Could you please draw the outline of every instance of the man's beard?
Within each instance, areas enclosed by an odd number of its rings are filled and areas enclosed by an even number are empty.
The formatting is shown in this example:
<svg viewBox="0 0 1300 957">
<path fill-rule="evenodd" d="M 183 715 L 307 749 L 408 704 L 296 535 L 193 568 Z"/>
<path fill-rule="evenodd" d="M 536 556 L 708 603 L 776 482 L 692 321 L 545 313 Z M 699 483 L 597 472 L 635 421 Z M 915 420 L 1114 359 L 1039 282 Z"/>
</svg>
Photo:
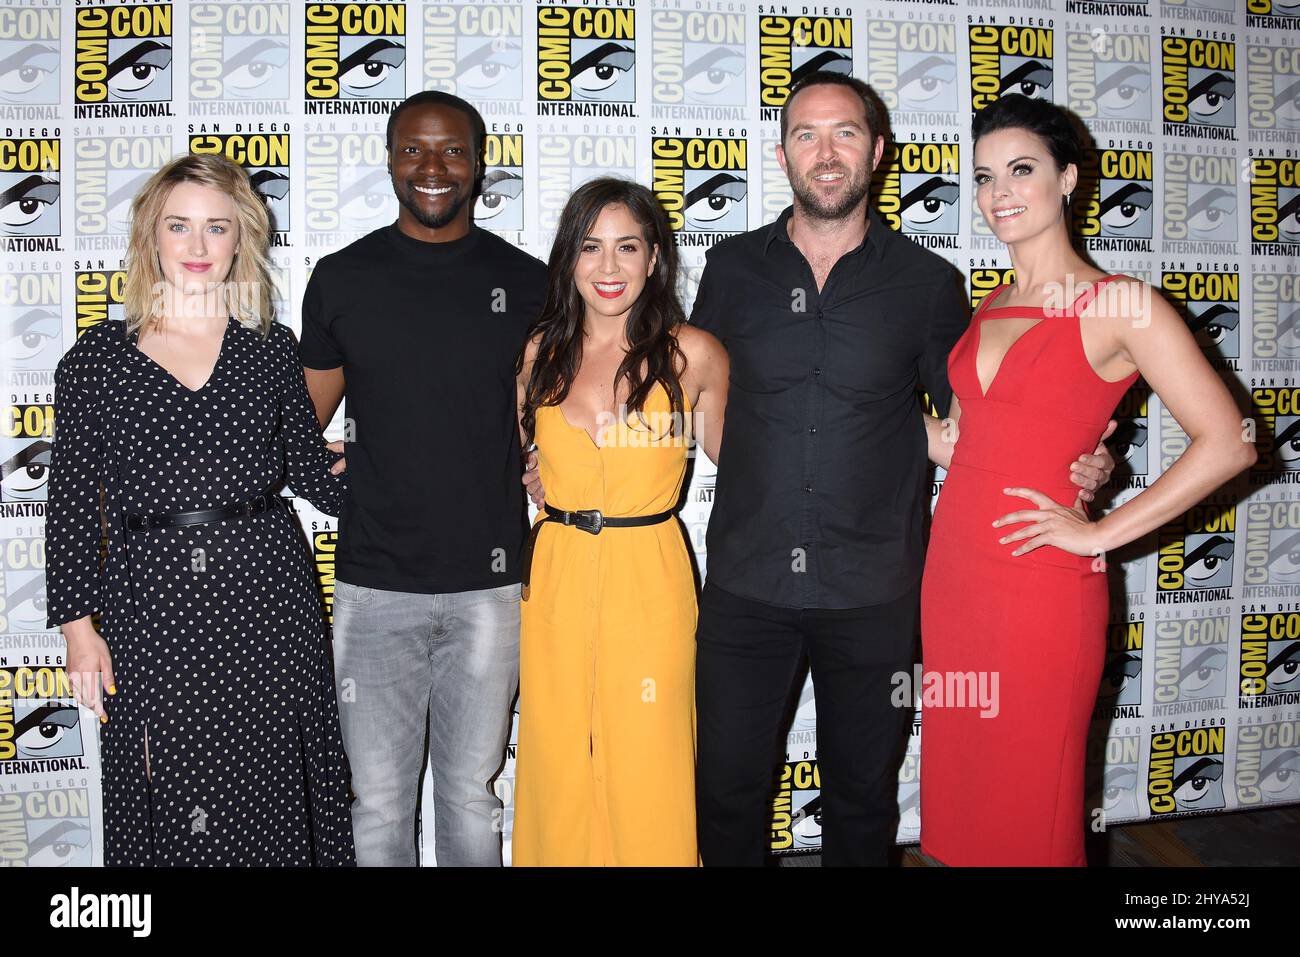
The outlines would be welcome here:
<svg viewBox="0 0 1300 957">
<path fill-rule="evenodd" d="M 399 203 L 405 209 L 423 226 L 430 229 L 440 229 L 454 221 L 470 198 L 469 193 L 464 191 L 460 192 L 458 199 L 443 213 L 436 215 L 432 215 L 423 210 L 416 201 L 413 195 L 414 189 L 408 185 L 403 189 L 397 189 L 394 183 L 394 192 Z"/>
<path fill-rule="evenodd" d="M 792 192 L 804 215 L 812 219 L 831 221 L 843 219 L 865 199 L 870 189 L 870 168 L 856 171 L 836 167 L 832 168 L 816 168 L 809 172 L 805 178 L 791 178 Z M 848 174 L 848 186 L 839 199 L 824 201 L 813 189 L 812 178 L 823 173 L 842 171 Z"/>
</svg>

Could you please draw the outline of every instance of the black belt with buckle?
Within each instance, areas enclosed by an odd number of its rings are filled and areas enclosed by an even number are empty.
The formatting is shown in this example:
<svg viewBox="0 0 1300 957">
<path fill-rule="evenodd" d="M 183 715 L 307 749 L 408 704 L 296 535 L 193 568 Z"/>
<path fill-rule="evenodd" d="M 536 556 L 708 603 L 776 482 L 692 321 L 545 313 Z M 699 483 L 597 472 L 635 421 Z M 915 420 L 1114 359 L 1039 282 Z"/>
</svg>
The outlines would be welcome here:
<svg viewBox="0 0 1300 957">
<path fill-rule="evenodd" d="M 544 505 L 546 516 L 532 527 L 526 543 L 522 574 L 522 599 L 527 600 L 529 596 L 531 564 L 535 543 L 539 532 L 544 524 L 551 522 L 580 529 L 594 535 L 599 535 L 605 527 L 642 527 L 661 523 L 673 517 L 675 509 L 645 516 L 627 517 L 606 517 L 598 510 L 585 510 L 567 511 L 553 508 L 549 505 Z"/>
<path fill-rule="evenodd" d="M 201 524 L 222 520 L 255 516 L 274 507 L 280 496 L 267 492 L 243 503 L 219 508 L 169 513 L 126 513 L 125 524 L 127 529 L 133 531 L 143 531 L 156 528 L 169 528 Z"/>
</svg>

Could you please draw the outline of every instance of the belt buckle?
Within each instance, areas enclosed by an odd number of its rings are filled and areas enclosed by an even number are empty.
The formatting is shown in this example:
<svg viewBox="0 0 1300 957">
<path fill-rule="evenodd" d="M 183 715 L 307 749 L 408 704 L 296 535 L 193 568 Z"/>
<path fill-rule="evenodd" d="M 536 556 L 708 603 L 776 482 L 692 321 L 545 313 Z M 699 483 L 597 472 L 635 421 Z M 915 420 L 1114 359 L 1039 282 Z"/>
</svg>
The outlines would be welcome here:
<svg viewBox="0 0 1300 957">
<path fill-rule="evenodd" d="M 598 510 L 580 510 L 572 513 L 576 517 L 574 524 L 579 529 L 595 535 L 600 533 L 603 527 L 603 514 Z"/>
<path fill-rule="evenodd" d="M 137 531 L 150 529 L 149 514 L 132 513 L 128 513 L 126 525 L 128 530 Z"/>
<path fill-rule="evenodd" d="M 255 513 L 257 500 L 255 499 L 247 502 L 244 509 L 245 517 L 252 517 Z"/>
</svg>

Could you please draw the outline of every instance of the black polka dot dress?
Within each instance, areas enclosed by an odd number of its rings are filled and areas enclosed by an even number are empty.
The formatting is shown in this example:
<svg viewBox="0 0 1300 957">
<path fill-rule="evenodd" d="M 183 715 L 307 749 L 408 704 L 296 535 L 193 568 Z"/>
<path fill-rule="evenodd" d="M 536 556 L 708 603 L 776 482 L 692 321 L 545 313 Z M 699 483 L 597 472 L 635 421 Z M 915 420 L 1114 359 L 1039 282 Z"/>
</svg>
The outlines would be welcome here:
<svg viewBox="0 0 1300 957">
<path fill-rule="evenodd" d="M 125 515 L 215 508 L 247 501 L 284 483 L 326 513 L 337 514 L 346 480 L 327 471 L 334 457 L 323 446 L 290 330 L 276 323 L 268 338 L 231 320 L 211 377 L 200 390 L 191 391 L 138 349 L 118 321 L 92 327 L 63 358 L 56 373 L 56 428 L 47 523 L 49 621 L 51 628 L 99 610 L 118 691 L 105 699 L 109 722 L 101 727 L 106 865 L 342 865 L 354 863 L 345 771 L 327 634 L 305 540 L 293 514 L 278 506 L 254 516 L 170 529 L 125 531 Z M 100 570 L 100 485 L 109 534 L 104 568 Z"/>
</svg>

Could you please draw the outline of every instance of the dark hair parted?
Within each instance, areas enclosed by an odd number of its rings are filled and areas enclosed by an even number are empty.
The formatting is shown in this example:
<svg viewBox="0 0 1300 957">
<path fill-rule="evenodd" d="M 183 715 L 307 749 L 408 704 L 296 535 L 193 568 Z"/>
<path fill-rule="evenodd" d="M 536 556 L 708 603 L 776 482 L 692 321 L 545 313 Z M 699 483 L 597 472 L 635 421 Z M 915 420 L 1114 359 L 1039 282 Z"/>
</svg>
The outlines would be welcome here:
<svg viewBox="0 0 1300 957">
<path fill-rule="evenodd" d="M 640 413 L 655 382 L 662 384 L 669 398 L 673 433 L 685 419 L 683 394 L 678 374 L 685 364 L 673 330 L 686 319 L 677 293 L 678 259 L 673 234 L 663 207 L 648 188 L 624 179 L 605 177 L 586 182 L 573 192 L 562 213 L 548 262 L 548 289 L 541 315 L 529 331 L 528 340 L 539 337 L 536 355 L 526 389 L 520 420 L 529 443 L 534 435 L 536 410 L 545 405 L 560 405 L 567 396 L 582 362 L 586 307 L 573 276 L 583 246 L 605 207 L 623 205 L 637 223 L 650 252 L 657 248 L 656 265 L 626 317 L 625 335 L 629 347 L 615 375 L 614 392 L 625 379 L 629 387 L 625 414 Z M 515 369 L 522 373 L 525 356 L 521 353 Z"/>
<path fill-rule="evenodd" d="M 393 139 L 398 117 L 408 108 L 430 105 L 445 106 L 460 111 L 469 119 L 472 136 L 472 147 L 475 157 L 481 160 L 486 134 L 485 124 L 481 115 L 475 107 L 464 99 L 446 92 L 434 90 L 428 90 L 413 94 L 395 107 L 389 114 L 386 131 L 386 147 L 391 154 L 393 146 Z"/>
<path fill-rule="evenodd" d="M 868 128 L 873 138 L 886 138 L 888 127 L 887 115 L 880 98 L 870 86 L 861 80 L 845 74 L 822 70 L 807 75 L 793 85 L 780 112 L 780 136 L 783 147 L 788 133 L 788 116 L 790 105 L 799 93 L 811 87 L 828 85 L 843 86 L 853 91 L 862 101 Z"/>
<path fill-rule="evenodd" d="M 972 138 L 976 143 L 983 135 L 1005 129 L 1023 129 L 1039 137 L 1044 142 L 1060 170 L 1071 164 L 1082 166 L 1082 147 L 1070 115 L 1060 107 L 1045 100 L 1033 99 L 1014 92 L 1001 97 L 975 114 L 972 123 Z"/>
</svg>

